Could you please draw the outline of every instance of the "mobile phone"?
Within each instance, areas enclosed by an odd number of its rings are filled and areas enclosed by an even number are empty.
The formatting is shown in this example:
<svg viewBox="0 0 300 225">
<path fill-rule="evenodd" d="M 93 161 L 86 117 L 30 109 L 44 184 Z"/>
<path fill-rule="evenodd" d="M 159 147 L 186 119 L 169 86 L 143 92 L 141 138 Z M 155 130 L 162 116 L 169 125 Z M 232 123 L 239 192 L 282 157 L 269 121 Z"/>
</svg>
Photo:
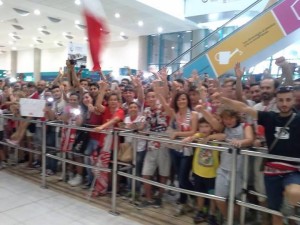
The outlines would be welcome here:
<svg viewBox="0 0 300 225">
<path fill-rule="evenodd" d="M 117 89 L 118 84 L 116 83 L 112 83 L 111 86 L 111 90 L 113 91 Z"/>
</svg>

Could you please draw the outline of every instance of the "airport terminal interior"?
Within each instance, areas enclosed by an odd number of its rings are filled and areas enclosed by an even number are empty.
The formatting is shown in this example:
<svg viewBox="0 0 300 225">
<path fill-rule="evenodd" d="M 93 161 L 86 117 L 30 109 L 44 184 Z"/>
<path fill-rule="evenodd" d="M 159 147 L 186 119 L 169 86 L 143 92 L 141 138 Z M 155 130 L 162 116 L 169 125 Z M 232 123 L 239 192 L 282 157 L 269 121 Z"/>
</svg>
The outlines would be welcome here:
<svg viewBox="0 0 300 225">
<path fill-rule="evenodd" d="M 188 225 L 192 224 L 215 225 L 300 225 L 300 144 L 299 140 L 300 110 L 300 0 L 0 0 L 0 225 Z"/>
</svg>

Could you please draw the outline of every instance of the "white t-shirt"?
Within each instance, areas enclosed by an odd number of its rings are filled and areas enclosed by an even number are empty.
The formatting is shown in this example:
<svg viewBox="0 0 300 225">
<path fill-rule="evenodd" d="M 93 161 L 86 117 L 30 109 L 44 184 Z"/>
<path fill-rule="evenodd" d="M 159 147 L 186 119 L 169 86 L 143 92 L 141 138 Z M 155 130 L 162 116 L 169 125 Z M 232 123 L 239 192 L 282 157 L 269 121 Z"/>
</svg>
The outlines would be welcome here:
<svg viewBox="0 0 300 225">
<path fill-rule="evenodd" d="M 124 121 L 125 125 L 125 126 L 133 123 L 137 123 L 141 122 L 144 123 L 145 121 L 145 117 L 139 115 L 136 119 L 132 121 L 130 118 L 130 116 L 125 117 Z M 144 140 L 138 139 L 137 146 L 137 152 L 140 152 L 145 150 L 146 148 L 146 140 Z M 127 143 L 131 143 L 133 142 L 133 138 L 131 137 L 125 137 L 125 142 Z"/>
</svg>

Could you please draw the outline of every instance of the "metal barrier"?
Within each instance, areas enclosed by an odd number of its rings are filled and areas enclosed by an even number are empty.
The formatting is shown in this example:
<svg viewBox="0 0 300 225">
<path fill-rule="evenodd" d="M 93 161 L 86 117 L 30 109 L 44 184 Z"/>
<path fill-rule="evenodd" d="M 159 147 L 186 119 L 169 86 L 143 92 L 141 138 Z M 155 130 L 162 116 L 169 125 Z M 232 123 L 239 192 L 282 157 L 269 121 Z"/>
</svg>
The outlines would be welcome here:
<svg viewBox="0 0 300 225">
<path fill-rule="evenodd" d="M 96 171 L 111 172 L 112 174 L 112 187 L 111 208 L 110 212 L 114 215 L 119 215 L 117 208 L 117 176 L 120 175 L 132 179 L 132 198 L 134 199 L 135 195 L 136 181 L 150 184 L 154 186 L 182 193 L 220 201 L 227 201 L 227 199 L 219 196 L 192 191 L 167 185 L 140 177 L 136 177 L 136 171 L 135 167 L 136 163 L 137 139 L 140 139 L 148 141 L 155 141 L 168 144 L 173 144 L 192 147 L 198 147 L 222 152 L 227 151 L 232 154 L 232 160 L 231 171 L 230 190 L 228 202 L 228 224 L 233 224 L 234 216 L 234 205 L 236 204 L 242 207 L 240 222 L 243 225 L 245 221 L 245 209 L 248 208 L 276 215 L 281 215 L 280 212 L 246 202 L 246 197 L 245 192 L 240 200 L 235 200 L 235 194 L 236 172 L 237 168 L 236 159 L 238 154 L 244 155 L 244 178 L 243 189 L 247 191 L 247 185 L 249 157 L 260 157 L 272 159 L 277 159 L 289 161 L 300 162 L 300 159 L 269 154 L 243 149 L 243 150 L 232 148 L 228 144 L 221 142 L 211 142 L 214 143 L 223 144 L 227 147 L 214 146 L 196 143 L 184 143 L 178 140 L 171 140 L 164 134 L 149 132 L 133 133 L 132 130 L 126 130 L 118 129 L 99 132 L 105 134 L 113 134 L 114 149 L 113 154 L 113 165 L 112 169 L 106 168 L 101 168 L 77 162 L 53 155 L 46 152 L 46 126 L 63 127 L 86 131 L 95 132 L 92 128 L 79 127 L 70 125 L 59 124 L 51 122 L 44 122 L 2 115 L 1 118 L 27 121 L 31 123 L 40 123 L 42 126 L 42 152 L 17 146 L 14 147 L 21 150 L 36 154 L 40 154 L 42 157 L 42 166 L 41 187 L 46 188 L 46 157 L 75 165 L 92 169 Z M 120 136 L 133 138 L 133 144 L 134 154 L 132 165 L 118 162 L 118 144 Z M 128 168 L 132 168 L 132 174 L 131 174 L 118 170 L 118 164 L 128 165 Z M 260 196 L 265 196 L 250 190 L 248 193 Z M 291 215 L 290 219 L 300 221 L 300 218 Z M 2 145 L 13 146 L 4 142 L 0 142 Z"/>
</svg>

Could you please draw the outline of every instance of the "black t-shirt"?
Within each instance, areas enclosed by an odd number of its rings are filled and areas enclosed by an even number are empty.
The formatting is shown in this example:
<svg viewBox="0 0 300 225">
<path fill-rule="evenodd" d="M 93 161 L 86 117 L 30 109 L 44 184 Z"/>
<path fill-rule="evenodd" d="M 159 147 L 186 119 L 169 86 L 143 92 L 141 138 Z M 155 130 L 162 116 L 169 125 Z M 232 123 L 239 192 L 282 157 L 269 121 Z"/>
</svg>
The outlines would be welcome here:
<svg viewBox="0 0 300 225">
<path fill-rule="evenodd" d="M 286 130 L 282 131 L 278 141 L 275 146 L 270 153 L 276 155 L 286 156 L 289 157 L 300 158 L 300 114 L 298 113 L 290 124 Z M 278 135 L 280 130 L 284 127 L 289 120 L 291 116 L 287 117 L 280 117 L 279 113 L 258 111 L 258 124 L 259 124 L 265 127 L 265 134 L 267 145 L 269 149 L 273 142 Z M 273 159 L 268 161 L 274 161 Z M 291 163 L 293 162 L 288 162 Z"/>
</svg>

